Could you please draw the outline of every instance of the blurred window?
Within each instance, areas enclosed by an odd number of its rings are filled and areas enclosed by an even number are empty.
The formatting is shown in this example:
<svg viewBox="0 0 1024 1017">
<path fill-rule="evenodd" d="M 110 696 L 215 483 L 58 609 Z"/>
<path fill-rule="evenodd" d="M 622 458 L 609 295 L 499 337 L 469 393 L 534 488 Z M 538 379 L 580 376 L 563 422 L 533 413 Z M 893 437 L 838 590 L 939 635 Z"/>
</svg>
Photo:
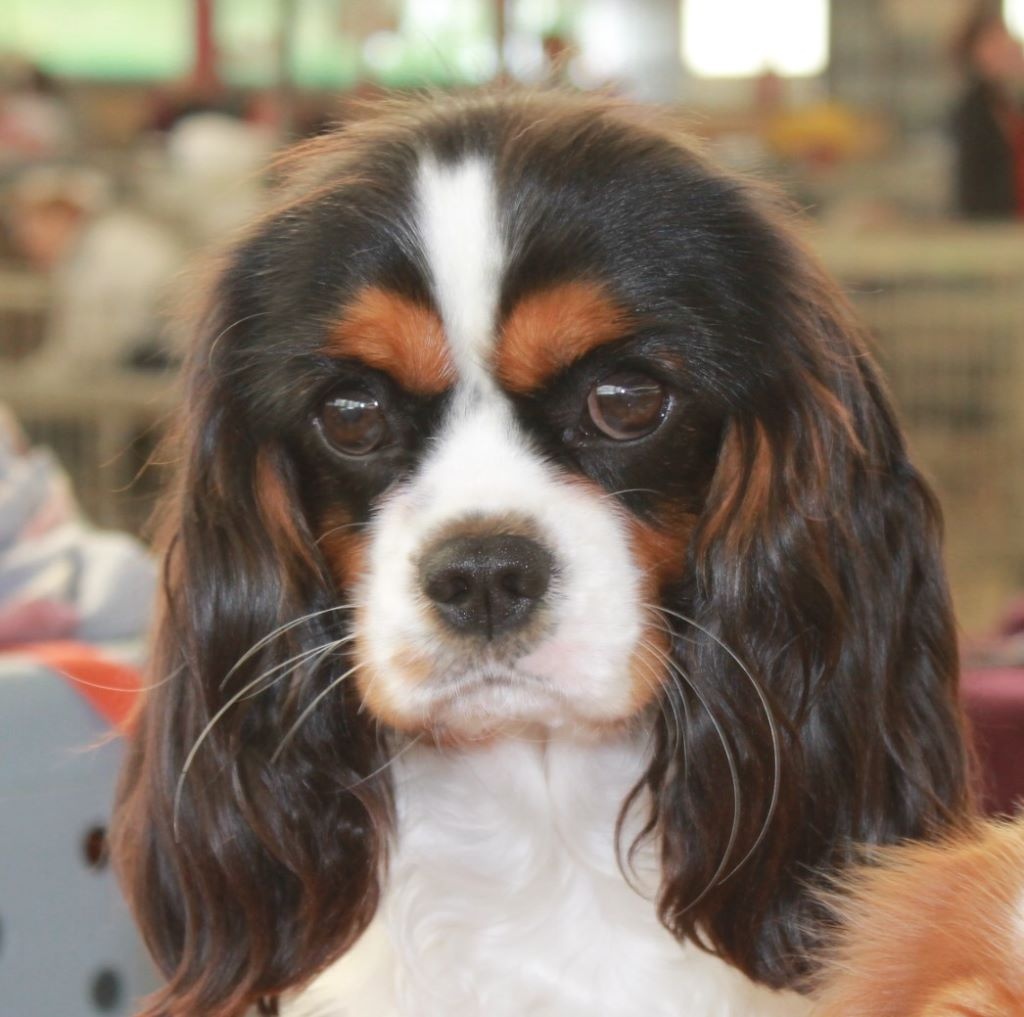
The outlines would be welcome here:
<svg viewBox="0 0 1024 1017">
<path fill-rule="evenodd" d="M 509 14 L 510 20 L 516 29 L 533 32 L 540 35 L 569 32 L 577 14 L 578 0 L 517 0 L 510 5 Z"/>
<path fill-rule="evenodd" d="M 299 85 L 314 88 L 342 88 L 367 79 L 394 87 L 426 83 L 472 83 L 489 79 L 497 68 L 491 0 L 376 0 L 360 3 L 349 0 L 296 0 L 291 35 L 291 75 Z M 234 85 L 270 85 L 276 74 L 280 0 L 217 0 L 216 29 L 224 76 Z"/>
<path fill-rule="evenodd" d="M 827 67 L 829 52 L 828 29 L 829 7 L 827 0 L 682 0 L 682 51 L 684 62 L 694 74 L 704 77 L 750 77 L 769 71 L 785 76 L 810 76 L 820 74 Z"/>
<path fill-rule="evenodd" d="M 1019 37 L 1024 38 L 1024 0 L 1004 0 L 1004 10 L 1006 21 L 1012 32 Z"/>
<path fill-rule="evenodd" d="M 70 77 L 147 80 L 177 77 L 188 71 L 192 58 L 192 21 L 190 5 L 179 0 L 32 0 L 0 0 L 0 52 L 14 53 L 52 73 Z"/>
<path fill-rule="evenodd" d="M 277 75 L 278 0 L 217 0 L 214 10 L 214 24 L 220 73 L 227 82 L 233 85 L 265 87 L 273 84 Z"/>
<path fill-rule="evenodd" d="M 497 70 L 493 1 L 483 0 L 296 0 L 291 35 L 291 72 L 298 85 L 337 89 L 367 78 L 393 87 L 426 83 L 474 83 L 488 80 Z M 179 78 L 192 68 L 193 24 L 192 3 L 181 0 L 0 0 L 0 53 L 14 53 L 59 76 L 107 79 L 147 80 Z M 216 0 L 215 13 L 219 55 L 226 80 L 233 85 L 269 86 L 276 78 L 281 5 L 279 0 Z M 528 0 L 535 14 L 545 8 L 544 0 Z"/>
</svg>

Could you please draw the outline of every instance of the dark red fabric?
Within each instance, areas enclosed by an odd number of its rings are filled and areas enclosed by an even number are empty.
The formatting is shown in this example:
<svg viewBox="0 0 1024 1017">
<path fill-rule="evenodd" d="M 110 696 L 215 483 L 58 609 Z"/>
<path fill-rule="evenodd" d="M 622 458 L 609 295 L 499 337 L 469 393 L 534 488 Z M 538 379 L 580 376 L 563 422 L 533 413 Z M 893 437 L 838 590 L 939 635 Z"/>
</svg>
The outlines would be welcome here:
<svg viewBox="0 0 1024 1017">
<path fill-rule="evenodd" d="M 1013 154 L 1013 162 L 1015 174 L 1016 194 L 1017 201 L 1016 208 L 1017 218 L 1024 218 L 1024 114 L 1013 116 L 1011 131 L 1011 146 Z"/>
<path fill-rule="evenodd" d="M 27 657 L 64 677 L 72 688 L 90 703 L 92 707 L 114 727 L 123 731 L 133 715 L 141 687 L 140 674 L 136 669 L 110 659 L 94 646 L 70 641 L 25 644 L 6 648 L 1 653 Z"/>
<path fill-rule="evenodd" d="M 1024 668 L 1005 667 L 966 670 L 962 684 L 965 704 L 973 731 L 982 771 L 984 803 L 987 811 L 993 814 L 1011 814 L 1019 803 L 1024 803 Z"/>
</svg>

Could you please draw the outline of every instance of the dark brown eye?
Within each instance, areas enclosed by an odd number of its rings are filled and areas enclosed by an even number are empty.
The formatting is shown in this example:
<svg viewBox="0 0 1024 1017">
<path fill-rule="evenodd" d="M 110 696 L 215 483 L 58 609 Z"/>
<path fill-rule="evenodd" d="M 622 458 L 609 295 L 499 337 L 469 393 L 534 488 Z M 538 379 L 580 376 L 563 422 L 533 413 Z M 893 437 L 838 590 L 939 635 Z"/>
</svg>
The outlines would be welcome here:
<svg viewBox="0 0 1024 1017">
<path fill-rule="evenodd" d="M 588 395 L 587 408 L 591 421 L 603 434 L 617 441 L 624 441 L 641 437 L 654 431 L 663 419 L 667 398 L 665 387 L 653 378 L 636 372 L 623 371 L 608 376 L 593 387 Z"/>
<path fill-rule="evenodd" d="M 391 433 L 379 399 L 369 392 L 357 389 L 336 394 L 330 397 L 324 405 L 319 418 L 321 432 L 330 445 L 342 453 L 353 456 L 361 456 L 370 453 L 386 442 Z"/>
</svg>

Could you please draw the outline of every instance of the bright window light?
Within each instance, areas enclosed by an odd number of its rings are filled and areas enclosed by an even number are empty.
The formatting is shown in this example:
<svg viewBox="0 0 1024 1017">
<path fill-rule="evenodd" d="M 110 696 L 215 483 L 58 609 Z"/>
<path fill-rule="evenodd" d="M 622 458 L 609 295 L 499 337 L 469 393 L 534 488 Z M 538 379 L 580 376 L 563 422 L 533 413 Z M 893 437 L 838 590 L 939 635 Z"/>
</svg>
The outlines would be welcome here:
<svg viewBox="0 0 1024 1017">
<path fill-rule="evenodd" d="M 1024 0 L 1004 0 L 1004 8 L 1006 21 L 1008 26 L 1014 34 L 1024 39 Z"/>
<path fill-rule="evenodd" d="M 787 76 L 809 76 L 821 73 L 828 63 L 828 0 L 682 0 L 682 52 L 685 63 L 695 74 L 706 77 L 747 77 L 770 71 Z"/>
</svg>

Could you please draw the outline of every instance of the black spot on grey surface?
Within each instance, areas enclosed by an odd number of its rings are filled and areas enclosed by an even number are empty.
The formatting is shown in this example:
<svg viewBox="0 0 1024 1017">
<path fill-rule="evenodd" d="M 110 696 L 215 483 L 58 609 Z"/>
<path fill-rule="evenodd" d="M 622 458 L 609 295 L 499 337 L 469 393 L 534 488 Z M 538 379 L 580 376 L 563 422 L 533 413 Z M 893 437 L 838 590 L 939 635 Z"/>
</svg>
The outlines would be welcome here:
<svg viewBox="0 0 1024 1017">
<path fill-rule="evenodd" d="M 87 830 L 82 839 L 81 846 L 82 854 L 87 867 L 96 870 L 101 870 L 106 868 L 109 859 L 106 828 L 101 825 L 95 825 Z"/>
<path fill-rule="evenodd" d="M 99 971 L 94 977 L 91 988 L 91 996 L 93 1004 L 96 1010 L 104 1013 L 111 1012 L 118 1008 L 123 998 L 123 988 L 121 976 L 114 969 L 106 968 Z"/>
</svg>

